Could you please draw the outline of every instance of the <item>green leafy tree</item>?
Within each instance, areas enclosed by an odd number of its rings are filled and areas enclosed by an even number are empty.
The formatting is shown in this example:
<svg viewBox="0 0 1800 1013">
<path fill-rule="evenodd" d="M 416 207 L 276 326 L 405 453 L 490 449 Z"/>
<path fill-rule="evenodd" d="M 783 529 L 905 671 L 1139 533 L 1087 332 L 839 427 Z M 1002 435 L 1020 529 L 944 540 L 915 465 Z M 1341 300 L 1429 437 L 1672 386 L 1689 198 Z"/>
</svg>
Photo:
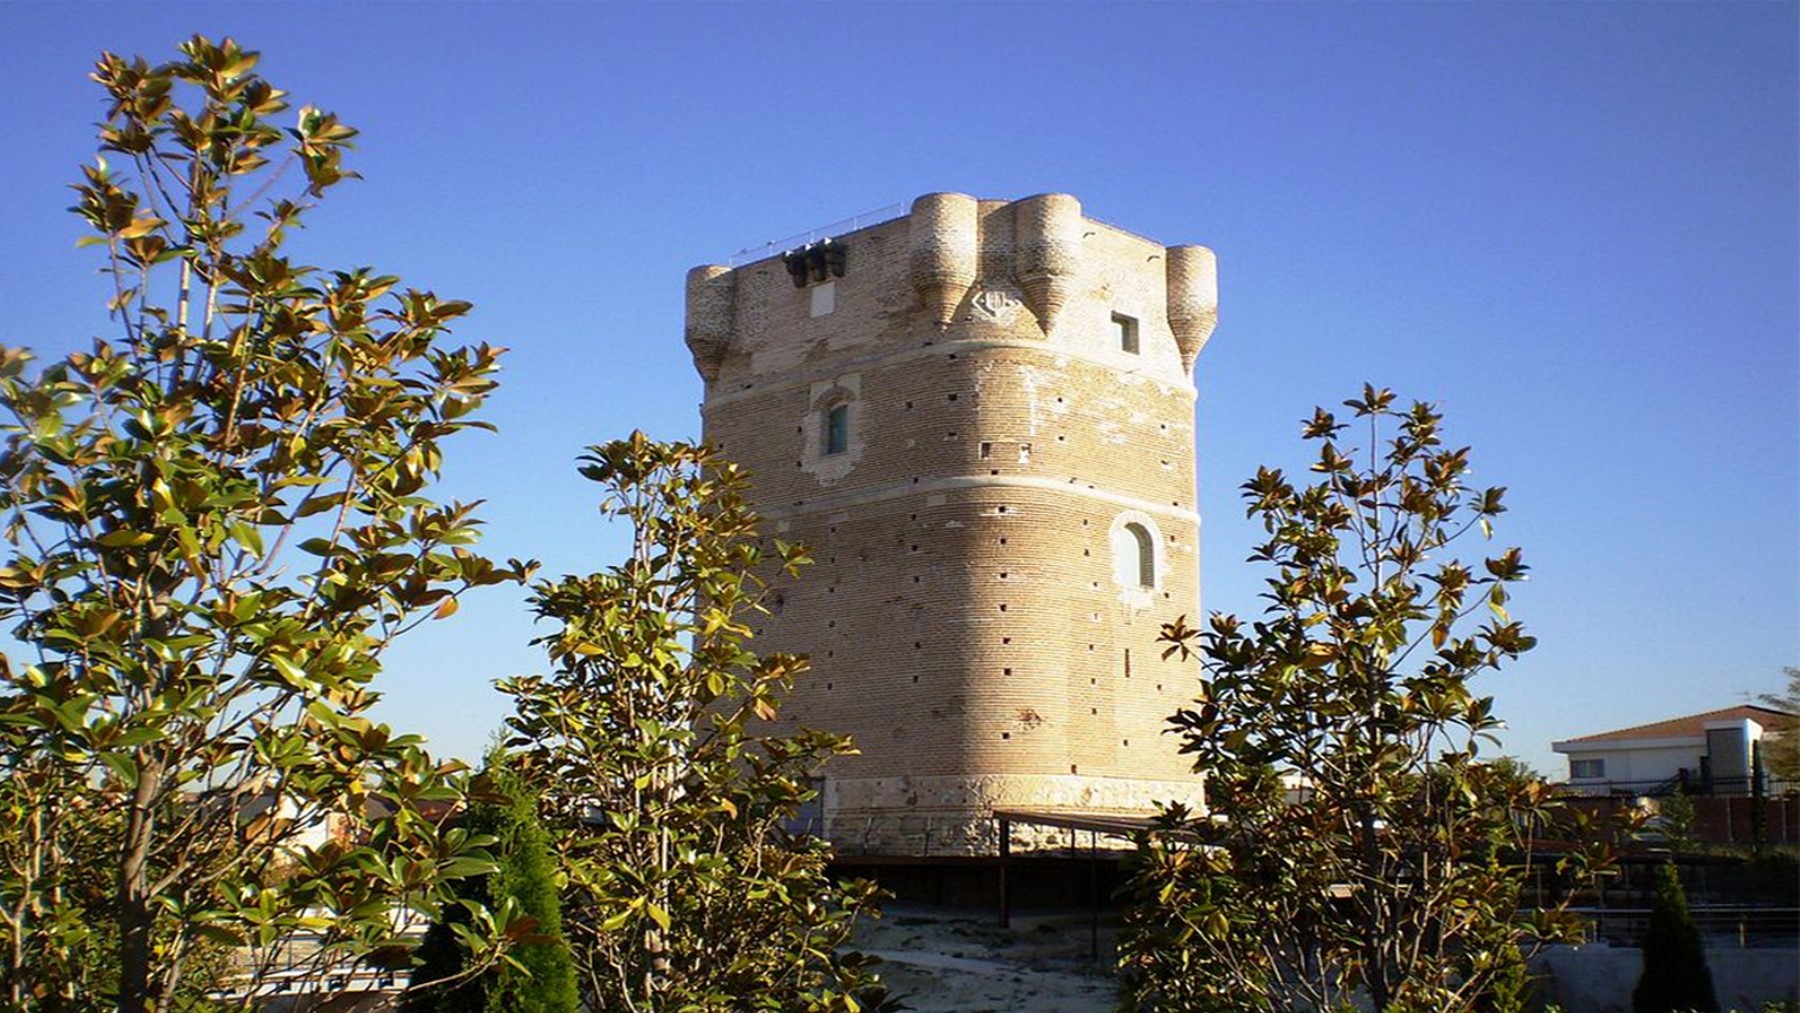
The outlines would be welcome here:
<svg viewBox="0 0 1800 1013">
<path fill-rule="evenodd" d="M 558 627 L 539 641 L 548 651 L 553 673 L 503 681 L 515 704 L 510 745 L 541 799 L 566 885 L 563 912 L 583 1001 L 589 1009 L 625 1011 L 851 1010 L 876 1008 L 881 1000 L 858 957 L 838 952 L 874 890 L 865 883 L 834 883 L 826 874 L 827 844 L 786 834 L 784 827 L 813 796 L 812 777 L 822 760 L 851 750 L 847 738 L 815 731 L 776 734 L 767 725 L 805 662 L 795 656 L 751 652 L 749 617 L 762 609 L 766 575 L 792 571 L 804 560 L 796 547 L 757 541 L 754 515 L 743 502 L 744 474 L 702 447 L 657 443 L 636 432 L 628 439 L 590 448 L 581 473 L 606 488 L 602 509 L 635 532 L 630 557 L 602 572 L 537 585 L 532 599 L 537 615 Z"/>
<path fill-rule="evenodd" d="M 1800 783 L 1800 668 L 1790 666 L 1783 669 L 1788 684 L 1785 692 L 1777 694 L 1761 694 L 1758 699 L 1764 705 L 1782 712 L 1786 716 L 1775 723 L 1775 734 L 1763 740 L 1765 762 L 1770 775 L 1786 783 L 1790 790 Z"/>
<path fill-rule="evenodd" d="M 1335 1010 L 1362 996 L 1377 1010 L 1435 1012 L 1516 1006 L 1523 959 L 1515 913 L 1531 868 L 1527 838 L 1553 814 L 1550 789 L 1512 764 L 1484 762 L 1479 748 L 1499 727 L 1490 699 L 1472 692 L 1470 681 L 1531 649 L 1534 641 L 1507 612 L 1508 588 L 1527 574 L 1519 549 L 1505 548 L 1472 567 L 1448 556 L 1450 544 L 1472 530 L 1489 536 L 1504 490 L 1468 486 L 1468 450 L 1444 447 L 1439 412 L 1423 402 L 1399 409 L 1391 392 L 1369 388 L 1348 403 L 1365 444 L 1360 450 L 1345 443 L 1352 426 L 1321 408 L 1303 425 L 1306 438 L 1319 444 L 1313 485 L 1296 486 L 1279 470 L 1263 468 L 1242 490 L 1268 536 L 1250 559 L 1270 566 L 1264 615 L 1253 623 L 1214 613 L 1204 633 L 1179 620 L 1163 630 L 1169 652 L 1206 658 L 1206 698 L 1170 719 L 1186 751 L 1207 776 L 1208 818 L 1173 808 L 1146 842 L 1134 888 L 1137 900 L 1122 953 L 1132 1009 L 1219 1011 Z M 1581 853 L 1567 860 L 1573 867 L 1598 868 L 1604 856 Z M 1538 932 L 1559 929 L 1555 911 L 1539 919 Z"/>
<path fill-rule="evenodd" d="M 1649 922 L 1642 946 L 1643 967 L 1632 997 L 1633 1013 L 1718 1013 L 1719 1008 L 1701 936 L 1691 917 L 1682 885 L 1674 865 L 1666 863 L 1658 868 Z"/>
<path fill-rule="evenodd" d="M 452 613 L 465 590 L 525 578 L 524 565 L 498 566 L 472 551 L 478 528 L 470 505 L 431 499 L 445 440 L 468 428 L 493 384 L 499 349 L 446 346 L 446 329 L 469 309 L 366 268 L 328 272 L 288 260 L 282 244 L 316 199 L 351 175 L 342 161 L 355 131 L 311 106 L 289 115 L 285 95 L 255 73 L 256 53 L 194 36 L 168 64 L 103 55 L 93 75 L 109 99 L 99 159 L 76 187 L 78 212 L 104 256 L 115 336 L 35 370 L 25 350 L 0 349 L 0 614 L 16 645 L 0 661 L 0 1004 L 11 1010 L 168 1010 L 208 948 L 232 947 L 252 980 L 298 931 L 317 938 L 321 963 L 365 956 L 394 943 L 397 915 L 437 910 L 448 879 L 489 867 L 466 831 L 441 831 L 422 808 L 456 797 L 455 769 L 434 763 L 418 740 L 368 718 L 383 650 L 411 628 Z M 480 911 L 472 935 L 494 941 L 500 932 Z"/>
<path fill-rule="evenodd" d="M 1671 848 L 1678 850 L 1692 850 L 1698 843 L 1696 831 L 1698 811 L 1692 798 L 1679 785 L 1674 791 L 1659 800 L 1660 827 Z"/>
</svg>

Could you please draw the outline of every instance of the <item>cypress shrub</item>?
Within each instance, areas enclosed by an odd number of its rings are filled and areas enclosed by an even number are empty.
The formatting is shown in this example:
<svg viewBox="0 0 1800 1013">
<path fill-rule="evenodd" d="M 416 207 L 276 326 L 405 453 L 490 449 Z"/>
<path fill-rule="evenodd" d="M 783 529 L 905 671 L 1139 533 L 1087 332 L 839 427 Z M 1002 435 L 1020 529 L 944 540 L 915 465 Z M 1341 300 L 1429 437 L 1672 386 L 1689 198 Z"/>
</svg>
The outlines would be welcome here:
<svg viewBox="0 0 1800 1013">
<path fill-rule="evenodd" d="M 1634 1013 L 1718 1013 L 1719 1009 L 1700 934 L 1691 917 L 1684 892 L 1674 865 L 1670 862 L 1657 869 L 1657 883 L 1647 931 L 1642 946 L 1643 969 L 1632 997 Z"/>
<path fill-rule="evenodd" d="M 471 831 L 494 836 L 499 869 L 488 877 L 487 890 L 496 905 L 509 898 L 517 904 L 519 913 L 536 921 L 530 935 L 511 952 L 519 967 L 501 965 L 482 975 L 487 1013 L 577 1013 L 578 1001 L 573 963 L 562 931 L 560 899 L 548 833 L 538 818 L 536 795 L 500 752 L 488 758 L 487 771 L 502 802 L 473 808 L 469 824 Z"/>
<path fill-rule="evenodd" d="M 491 849 L 499 869 L 489 875 L 461 881 L 458 895 L 494 910 L 510 899 L 520 915 L 535 923 L 508 953 L 517 966 L 499 964 L 457 986 L 409 991 L 401 1006 L 403 1013 L 577 1013 L 578 1002 L 573 965 L 561 928 L 560 903 L 548 836 L 537 816 L 535 794 L 508 764 L 502 752 L 488 756 L 485 773 L 495 799 L 471 806 L 461 823 L 470 833 L 494 837 Z M 468 955 L 457 941 L 452 925 L 469 920 L 461 906 L 446 908 L 446 916 L 429 929 L 415 955 L 414 983 L 423 985 L 455 976 L 466 968 Z"/>
</svg>

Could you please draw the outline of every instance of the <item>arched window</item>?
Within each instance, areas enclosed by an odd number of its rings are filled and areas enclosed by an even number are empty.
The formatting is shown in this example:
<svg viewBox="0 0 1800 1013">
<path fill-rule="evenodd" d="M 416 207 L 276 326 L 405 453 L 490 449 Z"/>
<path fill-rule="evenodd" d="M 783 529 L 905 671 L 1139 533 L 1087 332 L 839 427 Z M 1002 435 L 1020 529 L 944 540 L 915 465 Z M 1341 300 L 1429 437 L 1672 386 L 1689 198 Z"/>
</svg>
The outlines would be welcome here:
<svg viewBox="0 0 1800 1013">
<path fill-rule="evenodd" d="M 827 409 L 824 416 L 823 434 L 824 440 L 823 453 L 827 455 L 839 454 L 848 449 L 849 439 L 849 423 L 848 404 L 840 402 Z"/>
<path fill-rule="evenodd" d="M 1128 557 L 1135 556 L 1135 574 L 1138 585 L 1145 588 L 1155 587 L 1155 544 L 1151 535 L 1143 525 L 1133 522 L 1125 526 L 1126 533 L 1131 536 L 1131 544 L 1127 545 Z"/>
<path fill-rule="evenodd" d="M 1115 583 L 1120 587 L 1133 590 L 1153 590 L 1157 585 L 1157 571 L 1156 548 L 1158 537 L 1154 529 L 1154 523 L 1141 515 L 1133 516 L 1128 515 L 1115 519 L 1110 535 L 1112 548 Z"/>
</svg>

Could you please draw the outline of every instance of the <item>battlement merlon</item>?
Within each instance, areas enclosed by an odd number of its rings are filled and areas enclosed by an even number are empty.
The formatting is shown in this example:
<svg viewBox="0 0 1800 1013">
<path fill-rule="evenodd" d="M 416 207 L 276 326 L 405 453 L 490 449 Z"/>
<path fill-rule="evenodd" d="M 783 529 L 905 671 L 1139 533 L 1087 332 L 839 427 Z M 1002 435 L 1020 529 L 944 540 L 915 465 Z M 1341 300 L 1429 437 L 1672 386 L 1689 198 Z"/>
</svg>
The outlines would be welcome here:
<svg viewBox="0 0 1800 1013">
<path fill-rule="evenodd" d="M 1083 215 L 1078 200 L 1068 194 L 1043 194 L 1013 201 L 983 200 L 957 193 L 932 193 L 915 199 L 908 215 L 832 238 L 836 267 L 848 280 L 843 297 L 863 305 L 861 329 L 891 330 L 911 319 L 936 331 L 929 340 L 1024 337 L 1058 346 L 1067 343 L 1065 309 L 1076 302 L 1104 305 L 1117 301 L 1130 327 L 1144 326 L 1147 343 L 1165 325 L 1183 376 L 1191 377 L 1194 362 L 1217 323 L 1217 278 L 1214 251 L 1196 244 L 1167 247 Z M 732 268 L 715 264 L 696 267 L 688 273 L 685 337 L 697 370 L 710 386 L 719 378 L 721 367 L 734 352 L 751 356 L 750 372 L 765 373 L 755 354 L 763 341 L 842 341 L 826 328 L 839 297 L 836 292 L 808 295 L 806 290 L 836 281 L 834 275 L 796 261 L 805 253 L 792 251 Z M 790 365 L 805 359 L 804 349 L 759 358 Z M 1013 303 L 1024 306 L 1030 316 L 1008 313 Z"/>
</svg>

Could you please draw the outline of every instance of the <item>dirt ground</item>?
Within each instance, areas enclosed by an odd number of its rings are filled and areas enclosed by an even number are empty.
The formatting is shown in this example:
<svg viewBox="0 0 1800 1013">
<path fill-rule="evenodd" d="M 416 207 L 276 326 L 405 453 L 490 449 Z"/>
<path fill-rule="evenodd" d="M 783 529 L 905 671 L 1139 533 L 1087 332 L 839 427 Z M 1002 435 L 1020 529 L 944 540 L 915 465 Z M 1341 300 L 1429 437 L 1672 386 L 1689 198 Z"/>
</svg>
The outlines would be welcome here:
<svg viewBox="0 0 1800 1013">
<path fill-rule="evenodd" d="M 1116 928 L 1102 921 L 1098 931 L 1098 961 L 1092 957 L 1095 942 L 1087 912 L 1030 913 L 1015 915 L 1010 928 L 1001 930 L 993 913 L 889 902 L 881 920 L 863 924 L 856 938 L 857 949 L 883 959 L 878 971 L 908 1006 L 923 1013 L 1111 1013 L 1117 1001 L 1110 967 Z"/>
</svg>

